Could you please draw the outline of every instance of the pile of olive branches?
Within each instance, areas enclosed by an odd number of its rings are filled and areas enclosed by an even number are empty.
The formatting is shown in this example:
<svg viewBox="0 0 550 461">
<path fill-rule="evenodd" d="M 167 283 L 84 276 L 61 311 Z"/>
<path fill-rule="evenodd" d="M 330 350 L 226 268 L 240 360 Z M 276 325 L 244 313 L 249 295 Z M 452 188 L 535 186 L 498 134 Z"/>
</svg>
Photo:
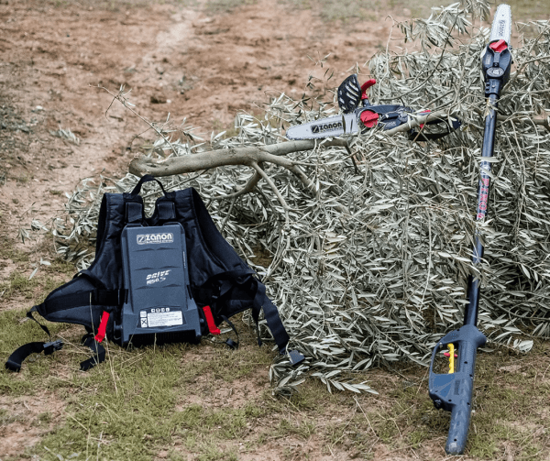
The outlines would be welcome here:
<svg viewBox="0 0 550 461">
<path fill-rule="evenodd" d="M 313 149 L 288 154 L 312 182 L 310 188 L 285 168 L 272 164 L 262 165 L 272 184 L 260 179 L 250 193 L 226 198 L 245 185 L 254 171 L 240 164 L 161 178 L 166 189 L 197 188 L 224 237 L 254 267 L 280 311 L 294 347 L 305 353 L 307 361 L 294 370 L 285 357 L 277 360 L 270 373 L 279 390 L 289 390 L 308 376 L 316 376 L 330 387 L 358 392 L 371 390 L 353 374 L 374 366 L 404 360 L 427 364 L 432 347 L 445 332 L 461 326 L 468 276 L 481 277 L 483 284 L 478 325 L 492 343 L 526 352 L 532 347 L 532 336 L 550 336 L 550 135 L 548 120 L 550 108 L 550 22 L 542 21 L 516 25 L 520 37 L 513 51 L 515 64 L 510 81 L 502 93 L 494 154 L 488 219 L 475 223 L 481 147 L 486 106 L 479 58 L 488 41 L 489 30 L 480 19 L 488 16 L 487 0 L 464 0 L 451 6 L 434 9 L 429 19 L 397 24 L 405 38 L 404 49 L 376 54 L 360 72 L 378 79 L 370 98 L 373 104 L 398 103 L 417 109 L 443 110 L 462 120 L 461 129 L 438 141 L 414 143 L 404 135 L 375 130 L 348 139 L 358 167 L 354 168 L 347 149 L 318 143 Z M 153 160 L 161 150 L 171 157 L 194 156 L 200 151 L 271 145 L 285 141 L 284 127 L 336 113 L 334 102 L 311 99 L 294 100 L 284 94 L 269 103 L 263 121 L 245 113 L 237 116 L 234 136 L 222 133 L 199 145 L 191 134 L 181 140 L 170 139 L 170 130 L 157 128 L 161 135 L 147 154 Z M 86 182 L 68 199 L 67 212 L 74 225 L 56 225 L 60 251 L 84 268 L 94 257 L 84 248 L 93 240 L 102 192 L 129 191 L 139 179 L 130 173 L 112 185 L 103 177 L 99 183 Z M 483 264 L 475 269 L 470 261 L 475 231 L 482 235 L 486 246 Z M 159 195 L 154 185 L 145 185 L 148 204 Z M 274 185 L 288 206 L 287 210 L 273 191 Z M 264 324 L 261 333 L 270 336 Z"/>
</svg>

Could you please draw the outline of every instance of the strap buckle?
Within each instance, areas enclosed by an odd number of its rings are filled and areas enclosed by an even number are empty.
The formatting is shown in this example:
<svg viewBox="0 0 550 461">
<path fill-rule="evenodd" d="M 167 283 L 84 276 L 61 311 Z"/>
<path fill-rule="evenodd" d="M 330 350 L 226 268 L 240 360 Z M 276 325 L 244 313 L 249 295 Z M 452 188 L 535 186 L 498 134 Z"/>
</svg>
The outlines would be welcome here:
<svg viewBox="0 0 550 461">
<path fill-rule="evenodd" d="M 44 343 L 43 347 L 44 349 L 44 353 L 45 355 L 49 355 L 56 351 L 61 350 L 64 344 L 62 340 L 58 338 L 58 340 L 50 342 Z"/>
<path fill-rule="evenodd" d="M 292 366 L 295 366 L 305 360 L 305 356 L 297 350 L 289 350 L 287 349 L 280 351 L 281 356 L 282 355 L 288 354 L 288 357 Z"/>
</svg>

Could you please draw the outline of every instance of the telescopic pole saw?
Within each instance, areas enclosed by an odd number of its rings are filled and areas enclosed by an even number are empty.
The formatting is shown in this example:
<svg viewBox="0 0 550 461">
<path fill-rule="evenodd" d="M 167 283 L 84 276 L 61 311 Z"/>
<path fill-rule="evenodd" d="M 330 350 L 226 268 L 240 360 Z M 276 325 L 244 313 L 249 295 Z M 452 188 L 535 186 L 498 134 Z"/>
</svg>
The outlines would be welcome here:
<svg viewBox="0 0 550 461">
<path fill-rule="evenodd" d="M 477 329 L 478 309 L 481 279 L 470 277 L 468 289 L 468 303 L 465 310 L 463 326 L 457 330 L 450 332 L 440 340 L 433 351 L 429 379 L 429 393 L 437 409 L 441 408 L 452 413 L 445 451 L 449 454 L 459 455 L 463 453 L 466 445 L 471 413 L 475 363 L 477 348 L 486 344 L 486 337 Z M 498 7 L 493 22 L 489 43 L 482 58 L 482 66 L 485 82 L 485 96 L 487 100 L 487 107 L 482 152 L 482 159 L 489 159 L 493 154 L 497 116 L 497 106 L 501 91 L 509 78 L 512 59 L 509 46 L 511 33 L 511 7 L 503 4 Z M 489 160 L 481 160 L 476 220 L 481 222 L 486 216 L 489 193 L 491 164 Z M 434 362 L 442 352 L 449 358 L 449 371 L 445 374 L 434 373 Z M 480 265 L 484 249 L 480 236 L 476 234 L 472 257 L 472 264 Z"/>
</svg>

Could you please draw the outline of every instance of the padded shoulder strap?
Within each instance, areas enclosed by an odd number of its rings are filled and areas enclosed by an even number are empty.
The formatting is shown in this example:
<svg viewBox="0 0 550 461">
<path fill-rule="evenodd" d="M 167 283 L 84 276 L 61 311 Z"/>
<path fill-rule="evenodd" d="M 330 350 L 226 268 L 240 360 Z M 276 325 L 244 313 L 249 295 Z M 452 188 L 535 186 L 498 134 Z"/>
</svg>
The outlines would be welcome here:
<svg viewBox="0 0 550 461">
<path fill-rule="evenodd" d="M 193 188 L 175 192 L 176 211 L 178 219 L 184 227 L 186 232 L 191 284 L 197 302 L 208 305 L 214 302 L 218 309 L 216 322 L 220 323 L 224 316 L 228 318 L 251 307 L 253 316 L 256 321 L 262 308 L 266 320 L 281 353 L 286 353 L 289 337 L 280 318 L 278 309 L 267 296 L 265 286 L 254 275 L 254 271 L 242 260 L 217 229 L 200 196 Z"/>
<path fill-rule="evenodd" d="M 278 347 L 280 352 L 285 352 L 290 338 L 283 325 L 279 315 L 278 309 L 268 297 L 266 294 L 266 286 L 257 280 L 257 290 L 254 302 L 254 310 L 259 313 L 259 309 L 263 309 L 265 319 Z"/>
</svg>

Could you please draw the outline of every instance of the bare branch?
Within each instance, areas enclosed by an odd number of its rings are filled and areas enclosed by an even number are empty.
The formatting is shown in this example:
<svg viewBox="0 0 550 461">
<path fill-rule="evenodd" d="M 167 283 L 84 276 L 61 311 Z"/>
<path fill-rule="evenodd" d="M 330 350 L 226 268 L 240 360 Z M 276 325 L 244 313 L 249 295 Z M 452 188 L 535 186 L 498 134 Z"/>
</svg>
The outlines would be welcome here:
<svg viewBox="0 0 550 461">
<path fill-rule="evenodd" d="M 293 173 L 296 173 L 294 161 L 279 157 L 290 153 L 315 149 L 316 141 L 289 141 L 282 143 L 264 146 L 259 146 L 225 149 L 220 149 L 198 153 L 193 155 L 178 157 L 173 157 L 156 161 L 148 158 L 138 158 L 133 160 L 129 166 L 130 173 L 140 176 L 147 174 L 159 177 L 186 173 L 229 165 L 244 165 L 252 167 L 252 163 L 271 162 L 289 169 L 294 169 Z M 348 143 L 342 139 L 334 139 L 323 142 L 323 146 L 344 146 Z"/>
<path fill-rule="evenodd" d="M 245 194 L 252 192 L 259 181 L 262 177 L 256 170 L 252 177 L 251 176 L 246 185 L 242 188 L 233 193 L 226 196 L 221 196 L 218 200 L 223 200 L 232 199 Z"/>
<path fill-rule="evenodd" d="M 276 195 L 281 204 L 285 210 L 286 214 L 290 208 L 282 196 L 280 192 L 269 176 L 265 172 L 257 163 L 253 162 L 252 166 L 256 171 L 269 185 L 272 189 Z"/>
<path fill-rule="evenodd" d="M 105 112 L 105 116 L 112 106 L 115 100 L 117 100 L 128 110 L 139 118 L 144 122 L 152 129 L 156 132 L 159 137 L 161 137 L 174 153 L 176 153 L 176 151 L 169 139 L 165 136 L 163 132 L 156 127 L 155 124 L 150 121 L 141 115 L 135 110 L 132 108 L 133 104 L 129 102 L 126 95 L 130 92 L 124 93 L 124 86 L 121 87 L 117 94 L 112 93 L 111 91 L 101 85 L 97 85 L 97 88 L 103 90 L 113 97 L 113 99 L 108 107 Z"/>
</svg>

